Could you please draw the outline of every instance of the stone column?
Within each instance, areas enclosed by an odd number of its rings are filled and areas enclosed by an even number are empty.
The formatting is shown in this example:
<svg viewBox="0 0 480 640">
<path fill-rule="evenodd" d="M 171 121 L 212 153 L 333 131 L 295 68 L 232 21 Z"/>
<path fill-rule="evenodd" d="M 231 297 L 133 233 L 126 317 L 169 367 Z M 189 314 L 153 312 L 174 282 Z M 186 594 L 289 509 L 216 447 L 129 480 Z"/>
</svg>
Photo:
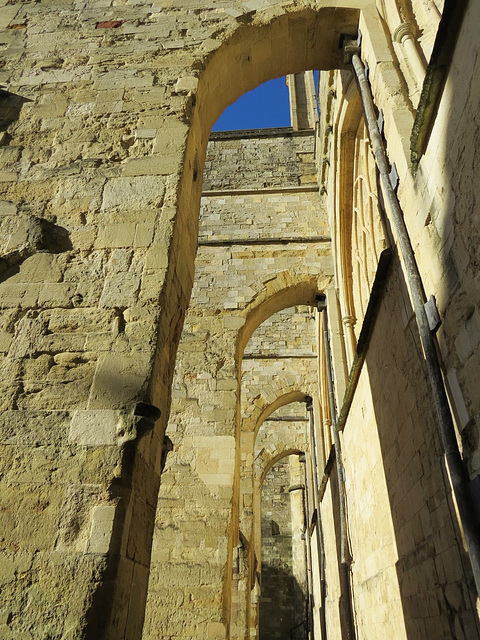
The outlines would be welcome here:
<svg viewBox="0 0 480 640">
<path fill-rule="evenodd" d="M 295 624 L 299 624 L 304 621 L 306 609 L 305 606 L 305 599 L 307 586 L 306 581 L 306 551 L 305 516 L 304 493 L 305 489 L 304 484 L 304 470 L 298 455 L 289 456 L 290 472 L 290 490 L 292 522 L 292 563 L 293 575 L 295 583 Z"/>
</svg>

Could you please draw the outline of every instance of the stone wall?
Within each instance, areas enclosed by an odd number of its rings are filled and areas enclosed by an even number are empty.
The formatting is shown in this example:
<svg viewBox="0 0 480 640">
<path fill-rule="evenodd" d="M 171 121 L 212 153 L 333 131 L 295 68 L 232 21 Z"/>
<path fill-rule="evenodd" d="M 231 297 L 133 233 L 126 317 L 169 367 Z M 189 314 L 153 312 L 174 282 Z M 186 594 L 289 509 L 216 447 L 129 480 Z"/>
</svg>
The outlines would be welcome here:
<svg viewBox="0 0 480 640">
<path fill-rule="evenodd" d="M 444 4 L 435 0 L 346 4 L 267 0 L 201 5 L 189 0 L 180 6 L 154 0 L 141 3 L 53 0 L 47 3 L 0 0 L 0 234 L 1 469 L 2 593 L 0 636 L 20 638 L 138 638 L 173 633 L 180 638 L 237 638 L 253 627 L 253 606 L 246 617 L 249 575 L 240 550 L 239 523 L 250 519 L 256 494 L 242 460 L 253 468 L 254 430 L 283 401 L 300 402 L 299 368 L 288 385 L 267 390 L 245 424 L 240 411 L 241 355 L 255 328 L 281 309 L 314 303 L 317 293 L 327 291 L 330 309 L 340 307 L 340 323 L 330 317 L 338 407 L 356 346 L 353 337 L 343 344 L 342 326 L 349 326 L 342 259 L 350 237 L 339 229 L 350 207 L 355 179 L 351 149 L 362 116 L 357 91 L 343 60 L 340 36 L 362 33 L 361 53 L 368 66 L 375 103 L 382 110 L 388 155 L 399 174 L 398 193 L 426 296 L 434 293 L 443 323 L 436 337 L 462 455 L 475 491 L 480 464 L 478 371 L 480 363 L 478 257 L 478 43 L 479 5 L 472 2 L 449 22 L 459 35 L 450 42 L 437 29 Z M 348 504 L 359 535 L 351 537 L 357 621 L 364 632 L 413 638 L 479 636 L 470 575 L 440 442 L 403 272 L 395 262 L 344 436 Z M 204 161 L 211 124 L 229 103 L 264 80 L 313 68 L 328 70 L 316 154 L 309 136 L 284 132 L 251 135 L 251 144 L 233 136 L 213 141 L 222 157 L 222 169 L 209 164 L 205 197 L 208 224 L 197 227 Z M 333 638 L 340 628 L 338 574 L 338 500 L 332 471 L 322 506 L 328 561 L 327 625 Z M 435 41 L 441 44 L 440 91 L 433 115 L 419 124 L 430 132 L 413 165 L 408 145 L 417 115 L 421 114 L 425 74 Z M 368 478 L 374 478 L 383 508 L 366 520 L 355 478 L 372 504 Z M 176 352 L 193 281 L 195 250 L 198 236 L 197 278 L 171 393 Z M 173 394 L 172 443 L 158 509 L 157 492 L 169 442 L 163 440 Z M 311 158 L 317 162 L 321 196 L 316 191 Z M 353 438 L 365 432 L 357 457 Z M 149 576 L 150 589 L 145 630 L 143 624 Z M 391 610 L 399 624 L 393 629 L 386 616 Z M 227 165 L 235 165 L 229 187 Z M 372 537 L 364 548 L 361 531 Z"/>
<path fill-rule="evenodd" d="M 226 189 L 235 189 L 246 190 L 258 188 L 293 187 L 316 184 L 316 170 L 314 161 L 311 131 L 297 132 L 293 135 L 285 129 L 266 129 L 240 133 L 242 137 L 248 137 L 251 142 L 248 146 L 240 142 L 238 132 L 212 133 L 207 151 L 205 162 L 205 175 L 203 187 L 204 192 Z M 210 225 L 209 230 L 214 232 L 216 226 Z M 273 227 L 277 232 L 279 227 Z M 204 201 L 203 207 L 207 206 Z"/>
<path fill-rule="evenodd" d="M 314 326 L 304 307 L 297 309 L 286 303 L 291 310 L 279 314 L 279 326 L 273 321 L 254 332 L 247 350 L 259 348 L 269 355 L 278 344 L 278 336 L 288 324 L 298 340 L 280 350 L 272 370 L 263 359 L 259 369 L 257 359 L 239 357 L 237 332 L 248 325 L 249 309 L 254 307 L 266 281 L 274 282 L 278 270 L 293 289 L 301 280 L 315 281 L 314 291 L 321 291 L 331 280 L 331 263 L 325 214 L 310 182 L 304 188 L 296 178 L 295 197 L 291 197 L 290 177 L 284 175 L 274 189 L 263 189 L 262 172 L 252 173 L 251 155 L 259 154 L 258 136 L 239 133 L 222 139 L 216 134 L 208 154 L 211 159 L 209 184 L 223 185 L 214 195 L 209 190 L 202 200 L 195 283 L 179 351 L 173 393 L 172 411 L 167 433 L 174 444 L 164 471 L 155 532 L 145 631 L 145 637 L 175 633 L 181 637 L 191 637 L 193 628 L 220 635 L 229 615 L 222 612 L 221 594 L 231 589 L 229 564 L 239 519 L 242 532 L 249 538 L 253 503 L 253 440 L 248 447 L 236 429 L 236 420 L 245 419 L 249 426 L 242 427 L 252 437 L 257 413 L 284 393 L 299 392 L 299 397 L 305 397 L 305 361 L 300 357 L 296 370 L 284 356 L 313 354 L 315 337 Z M 296 149 L 313 157 L 313 135 L 295 134 L 287 130 L 270 138 L 262 136 L 263 168 L 270 167 L 271 171 Z M 231 179 L 237 188 L 236 176 L 251 173 L 250 188 L 239 199 L 225 177 L 225 151 L 233 151 Z M 320 237 L 314 241 L 300 237 L 297 220 L 306 227 L 308 218 Z M 240 371 L 246 384 L 242 389 L 242 409 L 236 418 L 237 404 L 240 398 L 238 383 Z M 315 359 L 306 358 L 312 371 L 308 385 L 315 383 Z M 311 163 L 302 163 L 300 167 L 310 175 Z M 172 601 L 171 592 L 178 593 L 179 600 Z M 267 389 L 263 382 L 268 378 L 271 384 Z M 234 510 L 241 504 L 241 515 Z M 204 560 L 199 568 L 199 553 Z M 306 304 L 305 293 L 299 301 Z M 247 463 L 248 472 L 244 472 L 243 463 Z"/>
<path fill-rule="evenodd" d="M 302 452 L 307 450 L 309 446 L 309 427 L 304 402 L 292 402 L 279 408 L 266 419 L 261 424 L 256 435 L 254 451 L 255 465 L 254 471 L 256 478 L 261 479 L 265 476 L 275 459 L 289 451 L 295 451 Z"/>
<path fill-rule="evenodd" d="M 301 586 L 295 578 L 293 564 L 293 546 L 292 541 L 293 529 L 292 522 L 293 518 L 291 496 L 289 489 L 291 485 L 289 460 L 287 458 L 277 463 L 267 474 L 262 487 L 262 514 L 261 527 L 262 545 L 261 568 L 261 595 L 259 613 L 259 640 L 291 640 L 290 632 L 296 626 L 298 617 L 302 620 L 302 605 L 304 608 L 304 596 Z"/>
<path fill-rule="evenodd" d="M 247 344 L 242 362 L 242 394 L 241 399 L 242 419 L 247 420 L 254 414 L 257 407 L 268 398 L 277 396 L 288 389 L 295 389 L 307 395 L 314 393 L 317 375 L 316 325 L 314 312 L 307 307 L 295 307 L 285 309 L 271 316 L 256 329 Z"/>
<path fill-rule="evenodd" d="M 475 596 L 470 590 L 470 571 L 463 547 L 447 472 L 443 460 L 441 443 L 431 407 L 421 351 L 410 322 L 401 319 L 410 316 L 404 287 L 397 269 L 392 272 L 382 304 L 353 407 L 344 432 L 344 445 L 352 552 L 355 559 L 352 571 L 356 596 L 357 623 L 363 628 L 384 634 L 397 633 L 401 627 L 408 638 L 420 638 L 424 635 L 477 637 L 479 633 L 475 610 L 471 607 Z M 381 594 L 381 600 L 390 604 L 378 606 L 372 593 Z M 393 387 L 404 389 L 401 396 L 388 391 Z M 390 326 L 391 332 L 385 334 L 380 327 Z M 360 532 L 369 529 L 368 540 Z M 396 363 L 394 367 L 387 365 L 387 361 Z M 405 297 L 397 296 L 403 290 Z"/>
</svg>

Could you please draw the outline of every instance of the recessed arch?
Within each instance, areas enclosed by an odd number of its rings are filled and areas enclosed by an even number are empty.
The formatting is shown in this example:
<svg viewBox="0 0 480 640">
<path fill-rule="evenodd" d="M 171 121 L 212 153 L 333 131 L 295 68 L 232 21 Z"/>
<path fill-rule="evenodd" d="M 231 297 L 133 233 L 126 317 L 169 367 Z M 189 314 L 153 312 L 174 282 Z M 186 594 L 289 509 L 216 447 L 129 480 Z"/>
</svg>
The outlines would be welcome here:
<svg viewBox="0 0 480 640">
<path fill-rule="evenodd" d="M 258 623 L 261 638 L 264 627 L 273 628 L 279 624 L 275 621 L 280 618 L 280 626 L 291 629 L 298 624 L 294 613 L 301 611 L 305 595 L 307 571 L 304 542 L 305 504 L 303 488 L 304 471 L 301 457 L 302 451 L 296 447 L 289 447 L 277 452 L 275 456 L 268 462 L 261 477 L 255 479 L 256 505 L 254 531 L 254 546 L 259 569 L 262 598 L 258 607 Z M 279 582 L 290 595 L 287 601 L 282 598 L 278 589 Z M 280 534 L 283 539 L 277 539 Z M 281 567 L 279 572 L 275 567 Z"/>
<path fill-rule="evenodd" d="M 334 221 L 334 235 L 332 241 L 336 249 L 336 254 L 344 258 L 345 250 L 345 245 L 349 237 L 346 227 L 351 218 L 351 205 L 353 197 L 353 162 L 355 139 L 357 130 L 363 115 L 361 100 L 356 85 L 352 76 L 344 93 L 339 97 L 340 103 L 334 126 L 334 145 L 339 151 L 337 160 L 340 171 L 339 176 L 339 186 L 336 195 L 338 216 Z M 344 289 L 348 288 L 348 274 L 343 260 L 335 262 L 335 270 L 338 282 L 342 283 Z"/>
<path fill-rule="evenodd" d="M 304 453 L 304 452 L 296 448 L 284 448 L 270 459 L 265 461 L 265 465 L 261 474 L 258 481 L 260 486 L 262 485 L 266 476 L 270 470 L 276 463 L 282 459 L 291 455 L 300 455 Z"/>
<path fill-rule="evenodd" d="M 182 167 L 178 184 L 171 191 L 176 197 L 176 211 L 164 225 L 171 237 L 168 248 L 168 264 L 165 282 L 161 298 L 179 297 L 179 309 L 186 308 L 193 284 L 194 258 L 198 240 L 198 219 L 206 148 L 212 126 L 222 111 L 244 93 L 273 78 L 310 69 L 331 69 L 344 67 L 341 39 L 342 34 L 357 34 L 360 10 L 367 3 L 357 0 L 340 8 L 336 2 L 319 8 L 296 9 L 280 6 L 239 17 L 229 33 L 224 33 L 225 40 L 217 48 L 215 39 L 207 41 L 210 52 L 202 54 L 192 64 L 191 86 L 198 85 L 185 99 L 184 112 L 177 122 L 173 121 L 176 141 L 182 154 Z M 160 319 L 159 340 L 169 333 L 171 325 L 182 321 L 165 312 Z M 156 358 L 152 374 L 152 381 L 162 377 L 160 358 Z M 153 386 L 151 395 L 156 396 Z"/>
<path fill-rule="evenodd" d="M 248 420 L 245 420 L 241 431 L 254 431 L 255 438 L 262 423 L 275 411 L 279 408 L 293 402 L 301 402 L 305 400 L 309 393 L 297 389 L 288 391 L 283 387 L 281 395 L 280 393 L 275 400 L 267 404 L 256 407 L 253 413 Z"/>
<path fill-rule="evenodd" d="M 293 274 L 288 271 L 282 271 L 267 282 L 259 283 L 258 293 L 250 303 L 245 310 L 246 321 L 237 337 L 237 359 L 240 363 L 245 348 L 254 331 L 270 316 L 286 308 L 298 305 L 315 305 L 317 296 L 321 294 L 325 284 L 330 281 L 330 277 L 323 274 L 315 275 L 306 275 Z"/>
</svg>

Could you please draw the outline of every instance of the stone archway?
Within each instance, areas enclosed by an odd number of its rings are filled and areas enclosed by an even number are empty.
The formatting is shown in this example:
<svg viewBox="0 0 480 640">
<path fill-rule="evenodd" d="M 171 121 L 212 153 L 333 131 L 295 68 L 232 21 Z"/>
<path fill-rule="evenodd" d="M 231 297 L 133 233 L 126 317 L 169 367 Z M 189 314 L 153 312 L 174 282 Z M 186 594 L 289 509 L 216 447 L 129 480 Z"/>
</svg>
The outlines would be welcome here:
<svg viewBox="0 0 480 640">
<path fill-rule="evenodd" d="M 9 256 L 0 287 L 0 296 L 6 317 L 2 341 L 6 431 L 17 434 L 15 454 L 29 469 L 32 457 L 31 434 L 48 450 L 45 477 L 54 479 L 43 487 L 40 512 L 31 497 L 36 493 L 35 477 L 12 486 L 7 493 L 7 512 L 21 504 L 19 519 L 38 524 L 35 537 L 24 526 L 7 526 L 13 566 L 25 552 L 33 585 L 26 593 L 15 570 L 9 588 L 14 633 L 28 632 L 25 624 L 94 637 L 141 637 L 149 572 L 152 531 L 162 459 L 163 438 L 171 401 L 171 383 L 181 329 L 192 286 L 203 160 L 212 121 L 236 95 L 275 75 L 311 67 L 341 64 L 336 39 L 341 32 L 356 30 L 359 9 L 331 6 L 296 9 L 279 5 L 240 18 L 207 9 L 204 16 L 188 10 L 152 12 L 146 5 L 101 7 L 88 0 L 82 13 L 61 3 L 34 8 L 12 5 L 3 13 L 8 36 L 34 33 L 24 42 L 28 59 L 45 61 L 37 70 L 13 57 L 3 72 L 10 83 L 8 123 L 6 164 L 15 166 L 1 174 Z M 23 621 L 23 601 L 39 596 L 45 606 Z M 59 58 L 54 32 L 72 55 Z M 198 40 L 184 37 L 189 28 L 200 31 Z M 58 584 L 67 585 L 68 599 L 61 595 Z M 220 605 L 216 628 L 225 617 Z M 69 460 L 60 470 L 57 460 Z"/>
<path fill-rule="evenodd" d="M 305 532 L 306 520 L 304 490 L 305 486 L 304 465 L 301 461 L 306 458 L 297 451 L 288 449 L 278 455 L 263 475 L 261 486 L 260 511 L 256 529 L 261 541 L 257 548 L 259 561 L 255 578 L 260 582 L 260 590 L 254 595 L 259 604 L 253 603 L 253 618 L 258 625 L 258 638 L 262 639 L 276 637 L 286 640 L 290 640 L 292 634 L 306 629 L 306 622 L 308 615 L 308 602 L 306 538 Z"/>
<path fill-rule="evenodd" d="M 155 14 L 150 3 L 112 3 L 108 7 L 91 0 L 79 4 L 54 1 L 47 3 L 7 3 L 2 9 L 2 40 L 6 49 L 0 120 L 3 261 L 0 266 L 2 449 L 2 507 L 6 582 L 2 590 L 7 608 L 0 629 L 7 637 L 39 635 L 138 639 L 142 634 L 158 485 L 164 461 L 163 438 L 173 394 L 178 431 L 185 430 L 164 476 L 164 489 L 178 495 L 161 495 L 165 520 L 173 513 L 172 538 L 165 547 L 156 541 L 149 607 L 163 607 L 160 590 L 169 591 L 162 620 L 183 638 L 232 636 L 230 587 L 239 507 L 238 446 L 238 364 L 251 328 L 269 314 L 260 280 L 249 280 L 253 293 L 235 295 L 236 311 L 213 313 L 207 323 L 191 309 L 180 365 L 192 366 L 171 394 L 171 383 L 183 319 L 192 288 L 203 160 L 210 127 L 218 112 L 240 93 L 271 77 L 312 67 L 341 68 L 339 34 L 356 34 L 359 12 L 363 37 L 362 52 L 369 64 L 376 104 L 384 109 L 388 150 L 401 178 L 399 193 L 426 290 L 436 292 L 444 322 L 439 343 L 471 477 L 479 471 L 476 375 L 479 355 L 477 259 L 474 235 L 476 134 L 478 58 L 466 55 L 477 41 L 477 19 L 467 19 L 442 54 L 445 89 L 434 101 L 438 110 L 427 125 L 432 132 L 415 175 L 410 172 L 408 144 L 422 71 L 415 62 L 431 51 L 440 14 L 433 3 L 404 2 L 406 14 L 415 17 L 419 4 L 427 8 L 418 43 L 392 0 L 377 9 L 374 4 L 276 3 L 245 13 L 246 2 L 229 8 L 164 6 Z M 469 585 L 470 575 L 444 469 L 419 346 L 411 329 L 408 290 L 397 268 L 378 318 L 375 347 L 370 352 L 345 434 L 346 449 L 359 455 L 357 420 L 365 432 L 365 466 L 353 455 L 346 459 L 355 522 L 358 588 L 388 572 L 398 595 L 379 599 L 391 618 L 378 629 L 378 609 L 364 599 L 360 624 L 365 635 L 396 633 L 404 622 L 409 639 L 431 633 L 478 635 L 478 621 Z M 334 270 L 324 261 L 269 268 L 268 277 L 300 282 L 321 271 L 331 284 Z M 365 529 L 360 474 L 370 491 L 371 512 L 378 523 L 378 537 L 369 534 L 370 552 L 362 540 Z M 388 527 L 371 482 L 374 469 L 392 520 Z M 335 163 L 331 162 L 329 203 L 337 216 Z M 413 585 L 423 584 L 421 597 L 431 615 L 424 619 Z M 207 513 L 195 513 L 196 496 L 212 509 Z M 197 537 L 211 513 L 211 536 Z M 341 149 L 326 148 L 325 168 Z M 331 555 L 335 555 L 335 530 L 330 521 Z M 479 8 L 471 2 L 466 15 L 475 18 Z M 246 251 L 247 258 L 261 265 L 258 253 Z M 162 572 L 175 583 L 173 588 L 161 581 Z M 334 78 L 340 95 L 345 76 Z M 382 545 L 399 552 L 377 554 Z M 212 565 L 213 589 L 207 589 Z"/>
<path fill-rule="evenodd" d="M 211 214 L 215 216 L 217 239 L 215 243 L 201 242 L 198 250 L 196 268 L 197 277 L 180 347 L 171 416 L 173 451 L 169 456 L 160 495 L 147 608 L 146 634 L 171 633 L 171 629 L 182 630 L 186 618 L 200 624 L 201 633 L 225 634 L 225 621 L 233 615 L 235 626 L 230 629 L 231 637 L 243 637 L 246 631 L 245 622 L 238 623 L 238 605 L 245 616 L 245 605 L 232 601 L 232 578 L 235 574 L 235 552 L 239 535 L 239 508 L 245 497 L 240 487 L 243 481 L 241 476 L 240 377 L 245 343 L 263 321 L 277 311 L 296 304 L 314 304 L 317 295 L 331 285 L 332 277 L 328 237 L 316 243 L 307 242 L 301 237 L 291 243 L 270 249 L 268 237 L 266 248 L 257 240 L 263 225 L 262 218 L 276 211 L 275 197 L 260 188 L 244 196 L 261 199 L 250 234 L 256 241 L 250 245 L 248 237 L 231 237 L 249 209 L 246 203 L 235 213 L 238 225 L 231 225 L 231 205 L 225 206 L 225 196 L 205 194 L 210 206 L 202 210 L 200 237 L 204 238 L 204 225 L 208 225 Z M 301 204 L 307 205 L 312 227 L 326 224 L 326 218 L 313 189 L 302 194 L 302 187 L 297 187 L 294 201 L 283 215 L 293 215 Z M 199 548 L 204 562 L 201 576 L 197 576 L 198 564 L 194 560 Z M 177 592 L 183 604 L 181 610 L 171 598 Z M 280 271 L 273 256 L 284 259 Z M 299 387 L 287 383 L 286 388 L 295 392 Z M 203 580 L 209 583 L 198 588 L 194 585 Z M 219 205 L 212 201 L 219 197 Z"/>
</svg>

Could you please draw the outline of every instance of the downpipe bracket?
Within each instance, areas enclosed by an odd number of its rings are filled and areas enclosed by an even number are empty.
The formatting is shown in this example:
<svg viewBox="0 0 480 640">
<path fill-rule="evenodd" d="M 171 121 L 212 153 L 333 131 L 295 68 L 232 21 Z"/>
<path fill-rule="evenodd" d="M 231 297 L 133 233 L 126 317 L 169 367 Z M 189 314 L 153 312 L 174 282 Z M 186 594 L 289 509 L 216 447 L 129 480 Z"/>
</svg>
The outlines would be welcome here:
<svg viewBox="0 0 480 640">
<path fill-rule="evenodd" d="M 346 64 L 351 64 L 353 56 L 356 55 L 360 56 L 361 51 L 358 37 L 357 39 L 345 40 L 343 47 L 343 62 Z"/>
</svg>

